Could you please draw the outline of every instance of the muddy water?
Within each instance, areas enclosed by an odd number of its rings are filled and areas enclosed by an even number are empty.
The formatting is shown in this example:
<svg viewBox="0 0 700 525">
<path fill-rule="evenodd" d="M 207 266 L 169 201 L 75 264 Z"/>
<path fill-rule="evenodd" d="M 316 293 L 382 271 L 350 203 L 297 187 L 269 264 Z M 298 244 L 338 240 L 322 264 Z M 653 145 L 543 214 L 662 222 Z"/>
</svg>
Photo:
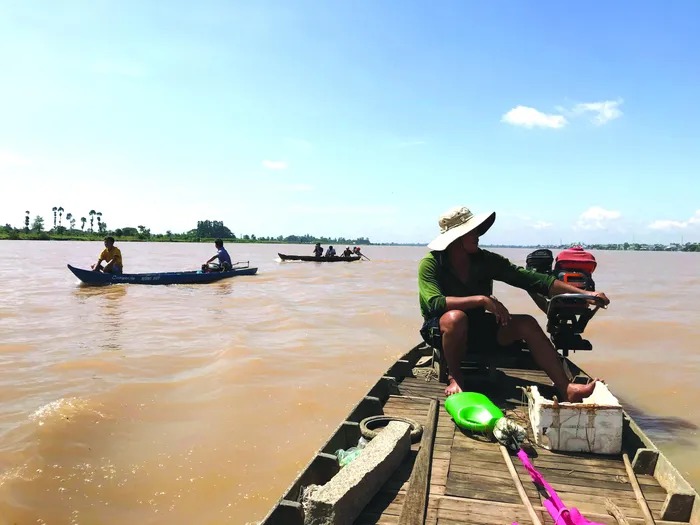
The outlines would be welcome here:
<svg viewBox="0 0 700 525">
<path fill-rule="evenodd" d="M 233 260 L 251 260 L 260 274 L 208 285 L 155 287 L 126 285 L 98 288 L 82 288 L 64 264 L 88 266 L 98 255 L 101 243 L 0 241 L 0 524 L 242 523 L 261 518 L 350 408 L 396 358 L 418 342 L 419 315 L 416 294 L 416 264 L 425 249 L 413 247 L 368 247 L 365 252 L 373 261 L 347 264 L 279 263 L 277 251 L 309 253 L 311 246 L 232 245 Z M 699 313 L 700 255 L 679 253 L 599 252 L 596 282 L 613 300 L 612 306 L 595 317 L 586 333 L 596 350 L 573 356 L 589 372 L 604 378 L 693 484 L 700 487 L 700 385 Z M 213 246 L 197 244 L 121 243 L 127 272 L 194 269 L 213 253 Z M 524 292 L 500 286 L 495 291 L 511 310 L 538 314 Z M 496 249 L 515 261 L 524 261 L 527 250 Z"/>
</svg>

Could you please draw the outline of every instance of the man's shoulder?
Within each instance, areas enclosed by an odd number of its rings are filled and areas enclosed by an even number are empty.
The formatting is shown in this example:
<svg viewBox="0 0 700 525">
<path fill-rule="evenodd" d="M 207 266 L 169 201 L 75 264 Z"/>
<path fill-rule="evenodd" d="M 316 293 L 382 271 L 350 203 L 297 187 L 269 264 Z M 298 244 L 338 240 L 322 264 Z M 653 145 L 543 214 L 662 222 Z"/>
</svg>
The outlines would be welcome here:
<svg viewBox="0 0 700 525">
<path fill-rule="evenodd" d="M 430 251 L 425 255 L 423 256 L 419 263 L 419 270 L 434 269 L 438 269 L 442 264 L 442 257 L 441 252 Z"/>
<path fill-rule="evenodd" d="M 502 261 L 510 261 L 506 257 L 500 254 L 487 250 L 479 248 L 479 256 L 485 261 L 493 261 L 497 260 Z"/>
</svg>

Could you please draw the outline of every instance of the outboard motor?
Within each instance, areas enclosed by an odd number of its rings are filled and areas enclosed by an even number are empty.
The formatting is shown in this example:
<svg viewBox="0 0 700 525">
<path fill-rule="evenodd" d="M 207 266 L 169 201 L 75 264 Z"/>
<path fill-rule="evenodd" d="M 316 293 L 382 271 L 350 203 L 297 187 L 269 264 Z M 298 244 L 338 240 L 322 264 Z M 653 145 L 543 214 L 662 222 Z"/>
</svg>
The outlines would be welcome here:
<svg viewBox="0 0 700 525">
<path fill-rule="evenodd" d="M 595 284 L 591 276 L 597 265 L 595 258 L 592 254 L 586 251 L 580 246 L 575 246 L 560 252 L 557 256 L 553 271 L 556 278 L 562 281 L 582 289 L 589 291 L 595 291 Z"/>
<path fill-rule="evenodd" d="M 593 308 L 590 303 L 590 297 L 582 294 L 562 294 L 549 299 L 537 294 L 531 294 L 532 298 L 547 314 L 547 331 L 555 348 L 562 351 L 563 356 L 567 356 L 570 350 L 591 350 L 592 346 L 589 341 L 581 337 L 586 325 L 601 305 L 599 301 Z M 580 246 L 574 246 L 559 253 L 554 260 L 550 249 L 537 249 L 526 256 L 526 269 L 552 275 L 560 280 L 583 290 L 594 291 L 596 286 L 591 276 L 597 265 L 595 257 Z"/>
<path fill-rule="evenodd" d="M 554 261 L 554 258 L 551 250 L 547 249 L 537 249 L 526 256 L 526 269 L 535 271 L 540 273 L 551 274 L 552 270 L 552 265 Z"/>
</svg>

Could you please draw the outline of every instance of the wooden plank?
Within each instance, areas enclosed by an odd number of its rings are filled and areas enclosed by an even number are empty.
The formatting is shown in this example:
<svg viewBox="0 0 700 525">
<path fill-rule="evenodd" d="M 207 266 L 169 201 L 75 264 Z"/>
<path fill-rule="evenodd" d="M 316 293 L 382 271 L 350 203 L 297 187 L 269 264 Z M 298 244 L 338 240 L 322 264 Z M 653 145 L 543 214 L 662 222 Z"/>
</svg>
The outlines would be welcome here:
<svg viewBox="0 0 700 525">
<path fill-rule="evenodd" d="M 422 525 L 425 521 L 432 463 L 432 452 L 437 424 L 439 402 L 433 399 L 430 406 L 427 419 L 427 423 L 424 428 L 421 444 L 408 485 L 406 499 L 399 520 L 399 525 Z"/>
<path fill-rule="evenodd" d="M 608 486 L 612 487 L 616 485 L 631 488 L 631 485 L 627 476 L 623 475 L 600 473 L 597 470 L 593 471 L 580 471 L 552 469 L 540 466 L 538 466 L 538 470 L 548 479 L 557 480 L 566 480 L 573 485 L 581 484 L 583 486 L 589 486 L 594 483 L 601 483 L 601 486 Z M 663 495 L 667 492 L 652 478 L 647 477 L 644 479 L 638 479 L 646 495 L 647 492 Z M 520 475 L 527 474 L 523 469 Z"/>
<path fill-rule="evenodd" d="M 614 517 L 618 524 L 619 525 L 630 525 L 629 522 L 621 510 L 610 498 L 605 498 L 605 504 L 606 508 L 610 514 Z"/>
<path fill-rule="evenodd" d="M 535 512 L 528 496 L 525 492 L 523 485 L 516 471 L 507 448 L 500 444 L 500 450 L 509 472 L 511 476 L 512 480 L 515 485 L 522 502 L 526 509 L 534 525 L 541 525 L 539 518 Z"/>
<path fill-rule="evenodd" d="M 502 485 L 479 485 L 477 486 L 473 483 L 464 483 L 448 478 L 445 493 L 447 495 L 471 499 L 476 499 L 497 502 L 517 503 L 519 500 L 518 496 L 504 491 Z"/>
<path fill-rule="evenodd" d="M 634 491 L 634 493 L 645 520 L 645 525 L 656 525 L 656 521 L 652 515 L 646 500 L 641 490 L 627 453 L 626 452 L 622 454 L 625 467 Z"/>
<path fill-rule="evenodd" d="M 301 503 L 282 499 L 278 504 L 264 521 L 264 525 L 303 525 L 304 519 L 304 515 Z"/>
<path fill-rule="evenodd" d="M 492 502 L 486 503 L 476 500 L 451 498 L 446 497 L 440 499 L 438 512 L 441 522 L 465 520 L 467 517 L 473 521 L 479 522 L 487 522 L 496 515 L 498 525 L 506 525 L 515 521 L 523 525 L 526 523 L 531 523 L 529 514 L 525 507 L 520 504 L 500 503 Z M 538 519 L 537 524 L 542 522 L 542 511 L 534 511 Z"/>
<path fill-rule="evenodd" d="M 471 512 L 480 512 L 472 510 L 475 508 L 484 508 L 484 503 L 480 500 L 473 500 L 445 496 L 440 499 L 439 503 L 441 511 L 444 512 L 448 510 L 454 512 L 456 516 L 463 516 Z M 603 508 L 602 512 L 587 512 L 583 513 L 586 518 L 598 522 L 611 525 L 616 525 L 614 518 Z M 526 516 L 523 506 L 519 503 L 514 504 L 501 502 L 497 503 L 488 503 L 490 509 L 490 505 L 496 505 L 500 507 L 512 507 L 516 513 L 521 508 L 520 512 Z M 535 511 L 544 514 L 542 522 L 551 524 L 553 523 L 546 510 L 542 505 L 534 506 Z M 642 517 L 633 518 L 628 516 L 629 525 L 644 525 Z M 687 525 L 687 523 L 666 521 L 657 521 L 657 525 Z M 503 521 L 500 525 L 506 525 Z M 455 523 L 465 523 L 461 522 L 455 521 Z"/>
<path fill-rule="evenodd" d="M 365 396 L 353 410 L 347 418 L 348 421 L 354 422 L 358 422 L 367 417 L 384 414 L 383 407 L 381 402 L 378 398 L 370 396 Z"/>
</svg>

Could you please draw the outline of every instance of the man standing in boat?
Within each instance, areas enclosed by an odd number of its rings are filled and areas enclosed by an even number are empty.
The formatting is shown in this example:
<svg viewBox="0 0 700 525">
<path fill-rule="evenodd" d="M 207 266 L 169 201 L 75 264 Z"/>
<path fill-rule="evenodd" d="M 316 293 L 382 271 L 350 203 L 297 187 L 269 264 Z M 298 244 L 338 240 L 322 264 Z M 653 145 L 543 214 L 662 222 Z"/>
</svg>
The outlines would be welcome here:
<svg viewBox="0 0 700 525">
<path fill-rule="evenodd" d="M 218 252 L 203 264 L 203 269 L 207 268 L 209 263 L 210 263 L 216 259 L 218 259 L 220 272 L 221 271 L 231 270 L 232 266 L 231 259 L 229 254 L 223 246 L 223 239 L 215 239 L 215 246 Z"/>
<path fill-rule="evenodd" d="M 100 254 L 96 263 L 90 267 L 95 271 L 100 271 L 105 273 L 120 274 L 123 272 L 123 268 L 122 255 L 120 249 L 114 246 L 115 239 L 111 236 L 104 237 L 104 245 L 105 247 Z M 102 262 L 106 262 L 103 268 Z"/>
<path fill-rule="evenodd" d="M 319 257 L 319 258 L 323 256 L 323 248 L 322 248 L 320 243 L 317 242 L 314 248 L 313 252 L 315 257 Z"/>
<path fill-rule="evenodd" d="M 448 365 L 448 385 L 444 391 L 447 396 L 464 391 L 465 383 L 460 366 L 463 350 L 473 351 L 473 347 L 493 347 L 493 342 L 505 347 L 521 339 L 527 343 L 534 360 L 548 375 L 565 400 L 579 402 L 591 394 L 595 386 L 593 382 L 586 385 L 570 383 L 556 350 L 536 320 L 530 315 L 510 314 L 506 307 L 492 295 L 493 280 L 501 281 L 532 293 L 539 293 L 550 297 L 564 293 L 585 294 L 600 298 L 606 306 L 610 301 L 604 293 L 583 290 L 558 280 L 553 276 L 535 272 L 516 266 L 503 256 L 478 248 L 479 238 L 494 224 L 496 213 L 474 215 L 465 207 L 456 207 L 447 212 L 439 218 L 440 233 L 428 246 L 431 250 L 420 262 L 418 276 L 420 307 L 424 322 L 420 332 L 426 343 L 443 351 Z"/>
</svg>

